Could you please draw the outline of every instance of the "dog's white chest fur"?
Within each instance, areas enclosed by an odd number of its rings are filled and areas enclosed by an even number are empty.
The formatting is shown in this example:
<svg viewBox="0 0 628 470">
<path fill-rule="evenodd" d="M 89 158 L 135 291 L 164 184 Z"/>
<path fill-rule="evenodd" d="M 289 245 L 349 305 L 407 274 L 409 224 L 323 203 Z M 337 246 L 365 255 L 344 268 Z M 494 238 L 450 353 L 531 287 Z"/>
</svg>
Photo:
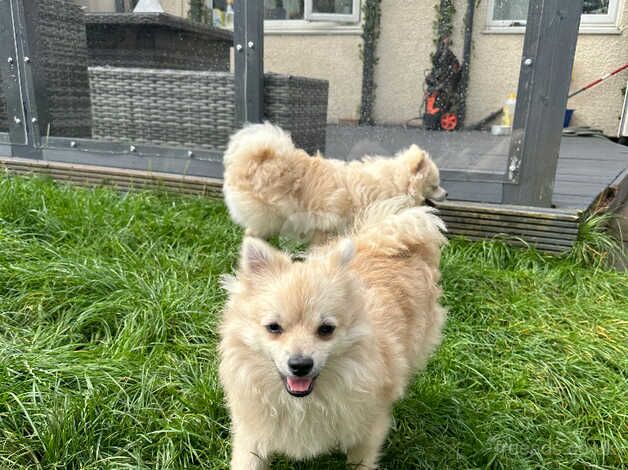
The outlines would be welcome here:
<svg viewBox="0 0 628 470">
<path fill-rule="evenodd" d="M 304 398 L 294 398 L 283 392 L 281 396 L 263 405 L 269 407 L 262 413 L 264 417 L 259 434 L 262 438 L 259 451 L 266 455 L 278 453 L 297 459 L 302 459 L 312 457 L 336 450 L 345 452 L 362 440 L 369 428 L 368 424 L 372 421 L 373 399 L 363 394 L 357 394 L 348 400 L 346 395 L 338 396 L 319 394 Z"/>
</svg>

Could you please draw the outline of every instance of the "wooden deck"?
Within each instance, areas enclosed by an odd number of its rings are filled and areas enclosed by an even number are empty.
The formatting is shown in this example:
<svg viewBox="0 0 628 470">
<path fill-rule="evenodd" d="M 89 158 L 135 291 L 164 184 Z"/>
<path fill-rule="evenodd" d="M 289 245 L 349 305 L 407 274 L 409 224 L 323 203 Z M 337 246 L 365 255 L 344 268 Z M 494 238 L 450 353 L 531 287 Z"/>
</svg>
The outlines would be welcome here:
<svg viewBox="0 0 628 470">
<path fill-rule="evenodd" d="M 349 127 L 329 126 L 327 134 L 326 156 L 348 160 L 357 159 L 364 155 L 390 155 L 414 143 L 427 150 L 440 168 L 442 184 L 449 192 L 448 201 L 438 206 L 451 235 L 460 235 L 473 240 L 502 237 L 515 245 L 533 245 L 544 251 L 561 252 L 569 249 L 577 239 L 579 225 L 593 205 L 604 204 L 613 209 L 625 201 L 628 193 L 628 147 L 618 145 L 603 137 L 562 137 L 552 200 L 553 208 L 543 208 L 506 205 L 502 204 L 502 190 L 507 183 L 505 177 L 510 141 L 510 136 L 494 136 L 486 132 L 466 132 L 444 133 L 411 128 L 377 126 L 373 127 Z"/>
</svg>

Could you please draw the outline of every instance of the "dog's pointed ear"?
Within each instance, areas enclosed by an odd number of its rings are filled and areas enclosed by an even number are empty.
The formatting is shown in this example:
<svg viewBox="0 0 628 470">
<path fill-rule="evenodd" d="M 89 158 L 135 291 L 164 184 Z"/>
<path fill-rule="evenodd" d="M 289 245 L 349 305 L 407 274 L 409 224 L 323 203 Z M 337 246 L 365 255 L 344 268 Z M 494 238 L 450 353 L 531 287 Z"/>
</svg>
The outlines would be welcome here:
<svg viewBox="0 0 628 470">
<path fill-rule="evenodd" d="M 429 159 L 429 157 L 426 152 L 417 146 L 418 145 L 413 144 L 406 150 L 402 152 L 402 157 L 405 161 L 407 163 L 410 174 L 415 175 L 421 173 L 425 168 Z"/>
<path fill-rule="evenodd" d="M 332 264 L 336 267 L 344 267 L 348 265 L 354 258 L 356 253 L 356 248 L 354 242 L 350 238 L 346 238 L 341 240 L 335 250 L 332 252 L 331 259 Z"/>
<path fill-rule="evenodd" d="M 243 242 L 241 250 L 240 265 L 240 271 L 246 275 L 257 275 L 273 268 L 279 268 L 291 263 L 288 257 L 262 240 L 254 237 L 246 237 Z"/>
</svg>

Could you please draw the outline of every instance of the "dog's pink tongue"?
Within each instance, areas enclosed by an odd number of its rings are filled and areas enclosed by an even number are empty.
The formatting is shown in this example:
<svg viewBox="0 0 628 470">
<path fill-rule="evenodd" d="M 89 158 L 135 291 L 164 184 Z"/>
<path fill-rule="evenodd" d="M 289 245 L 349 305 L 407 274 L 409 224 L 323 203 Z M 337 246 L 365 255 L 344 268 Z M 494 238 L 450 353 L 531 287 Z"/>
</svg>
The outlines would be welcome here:
<svg viewBox="0 0 628 470">
<path fill-rule="evenodd" d="M 287 384 L 291 391 L 296 392 L 306 392 L 309 388 L 313 379 L 309 378 L 287 377 Z"/>
</svg>

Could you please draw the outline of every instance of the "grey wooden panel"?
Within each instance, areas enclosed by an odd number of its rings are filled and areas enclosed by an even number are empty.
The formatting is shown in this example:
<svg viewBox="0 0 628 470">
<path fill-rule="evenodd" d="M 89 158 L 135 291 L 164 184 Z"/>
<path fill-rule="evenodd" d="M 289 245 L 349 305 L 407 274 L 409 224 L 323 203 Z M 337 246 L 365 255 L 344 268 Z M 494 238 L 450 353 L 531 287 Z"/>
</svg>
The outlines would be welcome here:
<svg viewBox="0 0 628 470">
<path fill-rule="evenodd" d="M 607 149 L 608 151 L 599 154 L 599 156 L 595 156 L 595 154 L 588 154 L 585 156 L 568 156 L 562 157 L 558 160 L 563 161 L 569 165 L 575 165 L 587 167 L 591 167 L 597 164 L 612 167 L 616 165 L 625 164 L 628 158 L 628 154 L 624 155 L 611 149 Z"/>
<path fill-rule="evenodd" d="M 470 170 L 441 169 L 440 172 L 440 177 L 441 181 L 467 181 L 480 183 L 485 182 L 496 182 L 503 183 L 503 175 L 499 172 L 489 172 Z"/>
<path fill-rule="evenodd" d="M 625 160 L 628 156 L 628 148 L 615 143 L 605 138 L 597 137 L 564 137 L 561 142 L 560 155 L 569 158 L 580 158 L 600 160 Z"/>
<path fill-rule="evenodd" d="M 480 203 L 460 202 L 460 206 L 457 201 L 447 201 L 447 207 L 438 206 L 439 213 L 468 218 L 472 218 L 490 221 L 497 220 L 505 222 L 503 223 L 519 222 L 528 224 L 531 223 L 539 225 L 553 225 L 567 227 L 577 227 L 582 213 L 574 209 L 568 209 L 564 210 L 554 209 L 555 212 L 549 212 L 550 208 L 542 208 L 549 210 L 536 212 L 533 207 L 527 207 L 524 211 L 518 210 L 521 207 L 514 206 L 516 210 L 512 211 L 508 210 L 502 211 L 500 205 L 486 203 Z M 474 204 L 476 208 L 470 208 L 468 204 Z M 482 205 L 486 206 L 487 210 L 483 210 Z"/>
<path fill-rule="evenodd" d="M 73 163 L 127 169 L 150 171 L 216 178 L 222 178 L 223 171 L 222 162 L 217 160 L 203 160 L 192 158 L 178 158 L 162 156 L 158 157 L 137 155 L 133 153 L 117 154 L 103 152 L 87 151 L 83 152 L 79 151 L 70 152 L 64 149 L 42 149 L 43 159 L 52 162 Z"/>
<path fill-rule="evenodd" d="M 458 205 L 453 201 L 447 203 L 447 207 L 441 210 L 441 216 L 448 226 L 449 236 L 461 235 L 474 240 L 498 238 L 504 240 L 513 245 L 524 245 L 531 244 L 544 251 L 557 252 L 569 249 L 577 239 L 578 227 L 578 216 L 572 212 L 544 209 L 515 207 L 503 209 L 500 205 L 484 205 L 472 203 L 465 203 Z"/>
<path fill-rule="evenodd" d="M 450 181 L 442 180 L 441 185 L 447 189 L 450 200 L 456 200 L 480 202 L 497 203 L 501 202 L 502 194 L 502 183 L 498 183 L 482 182 L 482 183 L 458 181 Z"/>
<path fill-rule="evenodd" d="M 574 210 L 566 210 L 551 208 L 546 208 L 527 206 L 500 204 L 485 204 L 474 202 L 450 201 L 445 201 L 438 204 L 438 210 L 450 210 L 480 213 L 484 213 L 523 217 L 529 216 L 557 220 L 562 220 L 577 221 L 579 217 L 579 212 Z"/>
<path fill-rule="evenodd" d="M 124 190 L 158 188 L 185 194 L 200 194 L 212 197 L 222 197 L 222 181 L 217 179 L 185 176 L 174 174 L 157 173 L 152 171 L 123 170 L 116 168 L 88 165 L 60 163 L 56 162 L 52 163 L 27 159 L 11 158 L 0 158 L 0 169 L 5 169 L 11 173 L 25 175 L 36 174 L 49 176 L 56 180 L 83 186 L 98 186 L 105 185 Z"/>
<path fill-rule="evenodd" d="M 508 238 L 513 237 L 519 238 L 533 244 L 539 243 L 549 245 L 571 247 L 575 241 L 575 237 L 566 238 L 558 236 L 554 238 L 542 236 L 537 236 L 527 233 L 519 233 L 515 231 L 509 231 L 507 227 L 502 230 L 489 231 L 484 229 L 484 227 L 478 228 L 473 227 L 465 228 L 462 226 L 452 228 L 450 232 L 457 234 L 464 235 L 483 236 L 487 238 L 491 238 L 500 235 L 504 235 Z"/>
<path fill-rule="evenodd" d="M 572 208 L 576 209 L 585 210 L 593 203 L 593 199 L 589 196 L 574 196 L 570 195 L 554 194 L 553 197 L 553 202 L 557 207 L 564 208 Z"/>
<path fill-rule="evenodd" d="M 560 244 L 571 244 L 577 237 L 577 233 L 563 233 L 556 231 L 545 230 L 546 227 L 542 226 L 537 227 L 533 226 L 523 229 L 506 225 L 484 225 L 468 224 L 464 222 L 446 222 L 448 229 L 452 231 L 472 230 L 489 234 L 502 234 L 529 238 L 537 241 L 545 239 L 551 243 L 556 242 Z"/>
<path fill-rule="evenodd" d="M 517 220 L 508 220 L 496 217 L 478 218 L 469 216 L 465 217 L 461 214 L 450 214 L 442 213 L 441 216 L 448 224 L 467 224 L 471 221 L 475 226 L 484 228 L 485 227 L 489 230 L 498 227 L 508 226 L 515 230 L 525 231 L 527 230 L 544 232 L 542 233 L 554 232 L 567 235 L 577 235 L 578 229 L 576 224 L 569 224 L 559 221 L 550 221 L 542 220 L 540 224 L 535 220 L 528 219 L 528 221 L 523 219 Z"/>
<path fill-rule="evenodd" d="M 532 245 L 542 251 L 550 253 L 562 253 L 568 251 L 570 247 L 556 245 L 549 243 L 530 243 L 525 240 L 520 240 L 512 238 L 504 240 L 510 245 L 518 247 L 526 247 Z M 448 235 L 451 239 L 452 236 L 459 236 L 465 239 L 473 241 L 481 241 L 493 239 L 504 239 L 503 237 L 497 236 L 475 235 L 452 233 Z"/>
<path fill-rule="evenodd" d="M 596 196 L 606 188 L 609 185 L 605 183 L 598 183 L 576 182 L 560 180 L 556 183 L 555 190 L 555 194 L 564 194 L 585 196 L 590 195 Z"/>
<path fill-rule="evenodd" d="M 264 114 L 263 105 L 264 70 L 263 63 L 264 30 L 263 23 L 263 3 L 258 1 L 235 2 L 234 35 L 235 53 L 236 119 L 240 122 L 261 122 Z"/>
<path fill-rule="evenodd" d="M 601 164 L 599 165 L 589 165 L 585 166 L 581 165 L 564 165 L 560 167 L 557 172 L 557 179 L 580 181 L 580 178 L 592 178 L 593 182 L 599 180 L 608 184 L 609 177 L 620 174 L 626 166 L 626 165 L 619 163 L 613 163 L 613 164 L 605 166 Z"/>
<path fill-rule="evenodd" d="M 517 101 L 513 123 L 507 177 L 512 184 L 504 186 L 504 202 L 548 207 L 552 204 L 553 186 L 561 141 L 562 125 L 575 52 L 583 0 L 538 0 L 529 4 L 517 94 Z"/>
</svg>

